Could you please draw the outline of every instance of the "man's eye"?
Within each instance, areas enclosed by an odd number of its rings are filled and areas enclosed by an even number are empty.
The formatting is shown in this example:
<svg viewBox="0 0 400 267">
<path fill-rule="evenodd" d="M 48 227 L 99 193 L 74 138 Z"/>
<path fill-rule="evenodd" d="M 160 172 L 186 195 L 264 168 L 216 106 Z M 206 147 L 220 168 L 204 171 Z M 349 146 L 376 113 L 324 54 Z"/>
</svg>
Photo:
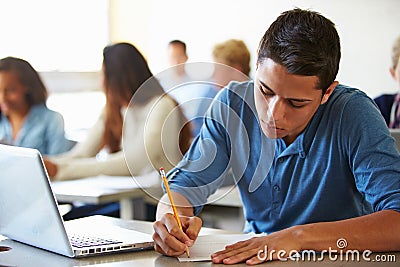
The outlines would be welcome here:
<svg viewBox="0 0 400 267">
<path fill-rule="evenodd" d="M 301 108 L 305 106 L 303 103 L 293 102 L 295 101 L 289 101 L 290 105 L 294 108 Z"/>
<path fill-rule="evenodd" d="M 259 89 L 261 93 L 265 96 L 273 96 L 274 94 L 264 90 L 263 87 L 260 86 Z"/>
</svg>

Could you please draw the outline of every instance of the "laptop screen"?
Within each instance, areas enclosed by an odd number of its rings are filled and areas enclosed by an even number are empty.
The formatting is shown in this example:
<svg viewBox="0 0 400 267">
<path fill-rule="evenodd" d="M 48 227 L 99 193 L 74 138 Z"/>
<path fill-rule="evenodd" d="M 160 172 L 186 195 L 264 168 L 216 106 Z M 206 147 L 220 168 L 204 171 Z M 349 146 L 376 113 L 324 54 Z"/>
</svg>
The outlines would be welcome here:
<svg viewBox="0 0 400 267">
<path fill-rule="evenodd" d="M 0 145 L 0 177 L 1 181 L 0 192 L 0 233 L 8 238 L 70 257 L 84 257 L 96 254 L 98 255 L 112 253 L 119 251 L 132 251 L 153 248 L 153 241 L 151 235 L 116 225 L 111 225 L 102 218 L 97 218 L 96 223 L 87 224 L 84 220 L 78 219 L 64 223 L 59 211 L 58 206 L 39 151 L 35 149 Z M 71 247 L 71 242 L 76 245 Z"/>
<path fill-rule="evenodd" d="M 0 177 L 1 181 L 0 194 L 0 233 L 14 240 L 62 254 L 72 256 L 73 253 L 66 234 L 61 216 L 58 210 L 57 203 L 53 194 L 50 188 L 50 183 L 39 152 L 35 149 L 16 147 L 5 145 L 0 145 Z"/>
</svg>

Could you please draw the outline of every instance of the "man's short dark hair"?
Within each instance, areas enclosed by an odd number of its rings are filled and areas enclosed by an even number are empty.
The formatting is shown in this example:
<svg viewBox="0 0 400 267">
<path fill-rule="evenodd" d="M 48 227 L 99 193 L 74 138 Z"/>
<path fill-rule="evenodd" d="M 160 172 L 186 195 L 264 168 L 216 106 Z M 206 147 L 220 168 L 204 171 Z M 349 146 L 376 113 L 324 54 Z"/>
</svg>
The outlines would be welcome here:
<svg viewBox="0 0 400 267">
<path fill-rule="evenodd" d="M 180 45 L 183 49 L 183 50 L 186 54 L 186 43 L 180 40 L 176 39 L 174 40 L 172 40 L 167 44 L 172 45 Z"/>
<path fill-rule="evenodd" d="M 330 86 L 335 79 L 338 72 L 341 54 L 340 49 L 340 40 L 337 32 L 334 23 L 317 12 L 295 8 L 295 9 L 284 12 L 273 22 L 264 35 L 259 44 L 257 59 L 257 65 L 267 58 L 285 67 L 290 74 L 309 76 L 317 76 L 320 82 L 315 86 L 325 93 L 326 89 Z"/>
</svg>

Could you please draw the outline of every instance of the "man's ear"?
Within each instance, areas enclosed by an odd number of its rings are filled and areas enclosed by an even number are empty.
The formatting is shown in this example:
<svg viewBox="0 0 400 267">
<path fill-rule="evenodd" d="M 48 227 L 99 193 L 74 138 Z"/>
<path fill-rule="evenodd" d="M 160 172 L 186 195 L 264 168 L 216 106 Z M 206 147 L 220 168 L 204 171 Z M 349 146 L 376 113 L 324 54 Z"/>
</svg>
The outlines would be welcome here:
<svg viewBox="0 0 400 267">
<path fill-rule="evenodd" d="M 321 101 L 321 105 L 326 103 L 328 100 L 330 96 L 333 92 L 335 88 L 339 83 L 338 81 L 334 81 L 328 88 L 323 96 Z"/>
</svg>

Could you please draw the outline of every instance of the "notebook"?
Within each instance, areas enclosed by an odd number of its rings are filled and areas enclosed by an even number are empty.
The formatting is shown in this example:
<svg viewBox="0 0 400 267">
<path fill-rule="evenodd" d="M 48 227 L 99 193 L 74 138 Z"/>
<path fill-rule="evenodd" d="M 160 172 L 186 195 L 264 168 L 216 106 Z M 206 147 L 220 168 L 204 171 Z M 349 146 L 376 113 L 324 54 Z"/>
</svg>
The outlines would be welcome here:
<svg viewBox="0 0 400 267">
<path fill-rule="evenodd" d="M 126 251 L 132 251 L 153 248 L 153 243 L 151 235 L 128 229 L 119 226 L 102 223 L 100 219 L 90 224 L 84 222 L 80 223 L 80 219 L 64 222 L 59 212 L 58 207 L 40 152 L 36 149 L 17 147 L 5 145 L 0 145 L 0 178 L 1 182 L 0 191 L 0 234 L 14 240 L 69 257 L 81 257 Z"/>
</svg>

